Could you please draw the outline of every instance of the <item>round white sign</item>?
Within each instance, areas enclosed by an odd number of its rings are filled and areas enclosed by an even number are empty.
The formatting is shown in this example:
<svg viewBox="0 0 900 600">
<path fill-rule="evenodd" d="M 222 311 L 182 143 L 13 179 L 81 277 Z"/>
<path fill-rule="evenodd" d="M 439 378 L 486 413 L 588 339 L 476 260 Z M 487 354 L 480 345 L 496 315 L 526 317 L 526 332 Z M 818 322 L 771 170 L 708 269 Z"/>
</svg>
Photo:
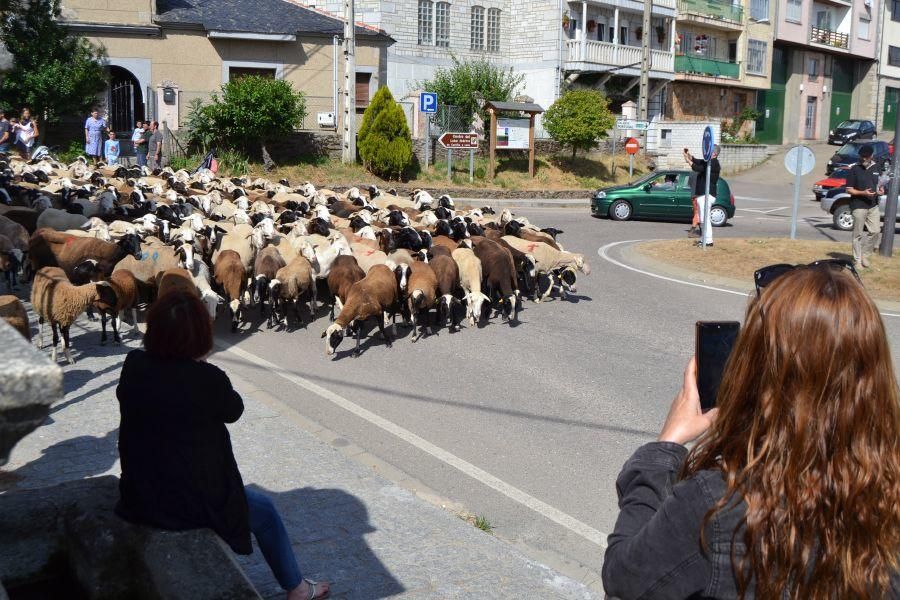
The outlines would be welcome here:
<svg viewBox="0 0 900 600">
<path fill-rule="evenodd" d="M 811 172 L 815 166 L 815 157 L 812 151 L 807 146 L 798 145 L 790 149 L 785 156 L 784 163 L 787 170 L 793 175 L 799 174 L 804 176 Z"/>
</svg>

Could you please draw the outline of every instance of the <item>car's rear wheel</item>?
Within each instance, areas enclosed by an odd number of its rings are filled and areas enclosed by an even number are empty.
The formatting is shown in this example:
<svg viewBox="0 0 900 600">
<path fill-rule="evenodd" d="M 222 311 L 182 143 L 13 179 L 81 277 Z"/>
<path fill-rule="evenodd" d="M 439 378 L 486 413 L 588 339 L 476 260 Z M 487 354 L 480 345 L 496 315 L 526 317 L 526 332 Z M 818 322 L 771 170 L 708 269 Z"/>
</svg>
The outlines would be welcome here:
<svg viewBox="0 0 900 600">
<path fill-rule="evenodd" d="M 833 224 L 836 229 L 844 231 L 851 231 L 853 228 L 854 219 L 849 205 L 845 204 L 835 209 L 833 213 Z"/>
<path fill-rule="evenodd" d="M 715 227 L 720 227 L 724 226 L 727 222 L 727 212 L 722 207 L 718 206 L 713 206 L 710 210 L 710 220 L 711 224 Z"/>
<path fill-rule="evenodd" d="M 609 214 L 611 219 L 619 221 L 625 221 L 631 219 L 633 211 L 632 205 L 628 201 L 622 200 L 617 200 L 609 207 Z"/>
</svg>

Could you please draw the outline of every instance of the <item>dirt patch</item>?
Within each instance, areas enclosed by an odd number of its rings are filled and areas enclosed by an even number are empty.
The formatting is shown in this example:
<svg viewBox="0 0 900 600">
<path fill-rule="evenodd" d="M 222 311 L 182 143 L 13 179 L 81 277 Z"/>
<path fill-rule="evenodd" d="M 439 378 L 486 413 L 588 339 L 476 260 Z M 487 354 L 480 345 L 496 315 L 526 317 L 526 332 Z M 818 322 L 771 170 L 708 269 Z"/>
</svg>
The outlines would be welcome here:
<svg viewBox="0 0 900 600">
<path fill-rule="evenodd" d="M 692 240 L 685 239 L 654 242 L 648 242 L 635 247 L 635 251 L 651 259 L 676 266 L 680 269 L 723 277 L 744 282 L 744 287 L 752 286 L 753 274 L 758 268 L 777 263 L 802 264 L 821 259 L 836 258 L 852 260 L 849 244 L 820 241 L 789 240 L 778 238 L 744 239 L 720 239 L 715 240 L 715 246 L 704 251 L 694 245 Z M 891 301 L 900 301 L 900 257 L 886 258 L 877 255 L 871 258 L 872 266 L 868 269 L 861 269 L 860 276 L 866 288 L 874 298 Z"/>
</svg>

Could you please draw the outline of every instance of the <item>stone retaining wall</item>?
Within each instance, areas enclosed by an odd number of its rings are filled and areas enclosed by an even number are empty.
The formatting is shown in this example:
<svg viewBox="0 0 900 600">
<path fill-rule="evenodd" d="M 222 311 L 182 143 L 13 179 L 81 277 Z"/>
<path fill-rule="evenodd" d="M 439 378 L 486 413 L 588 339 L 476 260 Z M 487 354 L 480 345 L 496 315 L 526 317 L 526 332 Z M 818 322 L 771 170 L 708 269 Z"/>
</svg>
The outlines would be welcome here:
<svg viewBox="0 0 900 600">
<path fill-rule="evenodd" d="M 722 169 L 723 174 L 732 174 L 747 170 L 760 164 L 766 160 L 776 151 L 777 147 L 755 144 L 722 144 L 719 159 Z"/>
</svg>

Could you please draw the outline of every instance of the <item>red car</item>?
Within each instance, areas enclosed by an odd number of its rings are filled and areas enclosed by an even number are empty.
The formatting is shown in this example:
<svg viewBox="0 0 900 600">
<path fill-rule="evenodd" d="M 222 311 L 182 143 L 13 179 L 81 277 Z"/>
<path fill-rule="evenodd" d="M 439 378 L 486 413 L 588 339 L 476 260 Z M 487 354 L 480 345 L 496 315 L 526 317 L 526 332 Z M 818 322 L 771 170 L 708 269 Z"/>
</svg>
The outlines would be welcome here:
<svg viewBox="0 0 900 600">
<path fill-rule="evenodd" d="M 815 196 L 816 201 L 820 201 L 825 194 L 830 190 L 839 187 L 844 187 L 846 184 L 846 178 L 849 172 L 849 169 L 840 168 L 835 170 L 832 174 L 823 179 L 818 181 L 814 184 L 812 189 Z"/>
</svg>

